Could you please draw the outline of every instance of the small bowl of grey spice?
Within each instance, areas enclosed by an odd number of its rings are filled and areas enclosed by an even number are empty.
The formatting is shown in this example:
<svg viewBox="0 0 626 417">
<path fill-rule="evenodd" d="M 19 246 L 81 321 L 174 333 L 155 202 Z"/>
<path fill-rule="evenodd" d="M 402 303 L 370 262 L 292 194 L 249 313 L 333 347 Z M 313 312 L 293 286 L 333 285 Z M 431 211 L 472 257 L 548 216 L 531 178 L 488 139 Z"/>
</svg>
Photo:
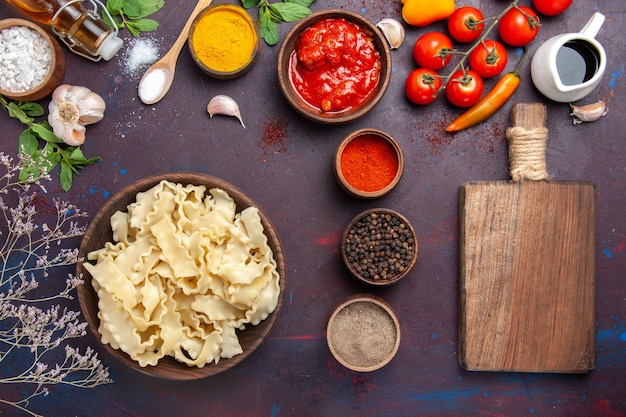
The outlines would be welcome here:
<svg viewBox="0 0 626 417">
<path fill-rule="evenodd" d="M 54 89 L 59 86 L 65 73 L 65 59 L 59 42 L 49 33 L 36 24 L 24 19 L 16 18 L 0 19 L 0 95 L 16 101 L 36 101 L 44 98 L 51 94 Z"/>
<path fill-rule="evenodd" d="M 328 347 L 335 359 L 343 366 L 353 371 L 360 372 L 371 372 L 386 366 L 396 354 L 399 348 L 401 336 L 399 321 L 391 306 L 381 298 L 368 294 L 357 294 L 349 297 L 338 305 L 332 312 L 327 324 L 326 334 Z"/>
</svg>

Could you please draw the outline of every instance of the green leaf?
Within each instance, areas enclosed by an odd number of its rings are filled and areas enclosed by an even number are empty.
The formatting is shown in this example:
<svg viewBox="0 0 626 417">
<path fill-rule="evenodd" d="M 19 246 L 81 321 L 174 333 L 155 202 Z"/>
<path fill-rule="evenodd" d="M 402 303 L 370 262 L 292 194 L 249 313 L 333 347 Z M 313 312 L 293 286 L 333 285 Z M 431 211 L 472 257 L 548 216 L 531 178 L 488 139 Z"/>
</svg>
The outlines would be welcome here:
<svg viewBox="0 0 626 417">
<path fill-rule="evenodd" d="M 30 166 L 23 166 L 19 174 L 18 179 L 20 183 L 31 183 L 37 181 L 40 177 L 40 171 L 36 167 Z"/>
<path fill-rule="evenodd" d="M 275 21 L 267 17 L 260 21 L 259 31 L 261 36 L 268 45 L 272 46 L 278 44 L 279 36 L 278 27 Z"/>
<path fill-rule="evenodd" d="M 43 157 L 43 161 L 41 162 L 40 166 L 44 168 L 47 174 L 51 172 L 57 164 L 58 165 L 61 161 L 61 156 L 59 153 L 52 151 L 53 152 L 48 152 L 44 149 L 42 153 Z"/>
<path fill-rule="evenodd" d="M 37 151 L 39 146 L 39 142 L 37 136 L 33 133 L 31 129 L 26 129 L 20 134 L 18 144 L 19 154 L 33 155 Z"/>
<path fill-rule="evenodd" d="M 286 2 L 291 3 L 295 3 L 301 5 L 305 7 L 309 7 L 314 1 L 315 0 L 283 0 Z"/>
<path fill-rule="evenodd" d="M 63 159 L 63 160 L 68 161 L 71 159 L 71 155 L 74 148 L 75 147 L 69 147 L 62 149 L 60 149 L 60 153 Z"/>
<path fill-rule="evenodd" d="M 98 162 L 102 160 L 101 159 L 100 157 L 93 157 L 88 159 L 82 164 L 85 166 L 93 164 Z"/>
<path fill-rule="evenodd" d="M 63 158 L 63 162 L 68 164 L 74 173 L 78 173 L 78 171 L 86 166 L 90 165 L 101 160 L 98 157 L 86 159 L 80 147 L 67 147 L 66 149 L 60 150 Z"/>
<path fill-rule="evenodd" d="M 279 37 L 278 24 L 284 22 L 291 22 L 300 20 L 313 12 L 308 8 L 315 0 L 283 0 L 280 2 L 270 3 L 270 0 L 240 0 L 243 7 L 247 9 L 258 6 L 259 10 L 257 23 L 259 27 L 259 31 L 266 44 L 272 46 L 278 43 Z"/>
<path fill-rule="evenodd" d="M 109 12 L 111 15 L 115 16 L 120 14 L 123 8 L 124 4 L 124 0 L 107 0 L 106 4 L 106 8 Z"/>
<path fill-rule="evenodd" d="M 112 28 L 116 28 L 120 29 L 124 28 L 125 25 L 116 21 L 114 15 L 109 16 L 111 17 L 110 19 L 108 14 L 103 14 L 102 18 L 107 25 Z"/>
<path fill-rule="evenodd" d="M 139 19 L 137 20 L 127 21 L 126 25 L 129 30 L 134 36 L 138 36 L 139 32 L 147 32 L 156 30 L 159 26 L 159 24 L 156 20 L 150 19 Z"/>
<path fill-rule="evenodd" d="M 142 11 L 142 8 L 141 3 L 135 0 L 125 0 L 123 8 L 123 14 L 125 14 L 128 18 L 133 19 L 137 19 L 140 15 Z"/>
<path fill-rule="evenodd" d="M 60 171 L 60 182 L 62 187 L 64 191 L 69 191 L 72 185 L 72 177 L 73 173 L 70 165 L 64 161 L 62 161 Z"/>
<path fill-rule="evenodd" d="M 24 103 L 20 103 L 19 107 L 23 110 L 25 114 L 31 117 L 38 117 L 44 115 L 45 111 L 43 106 L 38 103 L 30 102 L 26 102 Z"/>
<path fill-rule="evenodd" d="M 7 104 L 7 109 L 10 117 L 18 119 L 21 123 L 26 124 L 32 123 L 34 119 L 28 116 L 24 111 L 16 102 L 11 102 Z"/>
<path fill-rule="evenodd" d="M 297 21 L 311 14 L 312 13 L 309 8 L 296 3 L 283 2 L 281 3 L 268 4 L 269 9 L 276 15 L 280 17 L 283 21 L 288 22 L 292 22 Z"/>
<path fill-rule="evenodd" d="M 260 2 L 257 0 L 241 0 L 242 5 L 245 9 L 249 9 L 257 5 Z"/>
<path fill-rule="evenodd" d="M 132 24 L 132 21 L 126 21 L 125 28 L 127 28 L 131 34 L 132 36 L 137 37 L 139 36 L 141 32 L 137 27 Z"/>
<path fill-rule="evenodd" d="M 159 26 L 158 22 L 152 19 L 145 19 L 145 18 L 161 9 L 164 5 L 164 0 L 107 0 L 107 10 L 114 16 L 119 16 L 121 20 L 117 20 L 108 24 L 111 26 L 116 26 L 120 29 L 127 28 L 134 37 L 138 37 L 141 32 L 153 31 Z"/>
<path fill-rule="evenodd" d="M 47 170 L 48 173 L 57 165 L 61 162 L 61 156 L 57 153 L 52 153 L 48 155 L 46 159 L 49 163 L 45 165 L 48 169 Z"/>
<path fill-rule="evenodd" d="M 26 160 L 18 177 L 19 182 L 24 183 L 31 183 L 40 179 L 42 175 L 46 174 L 53 168 L 49 168 L 50 162 L 46 160 L 46 156 L 44 150 L 37 150 L 32 154 L 30 159 Z"/>
<path fill-rule="evenodd" d="M 70 157 L 72 160 L 81 161 L 85 161 L 86 159 L 84 156 L 80 147 L 76 147 L 72 150 L 71 151 Z M 69 151 L 72 148 L 68 148 Z"/>
<path fill-rule="evenodd" d="M 126 14 L 130 17 L 134 19 L 140 19 L 150 15 L 156 12 L 161 9 L 164 5 L 164 0 L 126 0 L 126 4 L 133 3 L 137 3 L 138 8 L 132 16 L 128 13 Z"/>
<path fill-rule="evenodd" d="M 58 146 L 57 144 L 48 142 L 45 142 L 45 144 L 43 150 L 44 154 L 53 153 L 53 154 L 57 154 L 59 153 L 55 152 Z"/>
<path fill-rule="evenodd" d="M 30 128 L 39 136 L 39 137 L 47 142 L 56 143 L 63 143 L 63 140 L 55 135 L 47 122 L 43 122 L 32 124 Z"/>
</svg>

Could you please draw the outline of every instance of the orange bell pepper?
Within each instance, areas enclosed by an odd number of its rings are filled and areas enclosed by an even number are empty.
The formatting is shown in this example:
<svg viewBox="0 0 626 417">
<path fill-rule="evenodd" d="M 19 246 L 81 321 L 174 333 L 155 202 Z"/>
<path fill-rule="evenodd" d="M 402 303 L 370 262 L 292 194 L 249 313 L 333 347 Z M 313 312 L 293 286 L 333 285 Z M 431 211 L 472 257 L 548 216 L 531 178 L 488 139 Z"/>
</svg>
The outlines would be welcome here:
<svg viewBox="0 0 626 417">
<path fill-rule="evenodd" d="M 456 4 L 455 0 L 401 0 L 403 4 L 402 11 L 402 16 L 405 22 L 413 26 L 424 27 L 436 21 L 445 19 L 451 15 L 456 8 Z"/>
</svg>

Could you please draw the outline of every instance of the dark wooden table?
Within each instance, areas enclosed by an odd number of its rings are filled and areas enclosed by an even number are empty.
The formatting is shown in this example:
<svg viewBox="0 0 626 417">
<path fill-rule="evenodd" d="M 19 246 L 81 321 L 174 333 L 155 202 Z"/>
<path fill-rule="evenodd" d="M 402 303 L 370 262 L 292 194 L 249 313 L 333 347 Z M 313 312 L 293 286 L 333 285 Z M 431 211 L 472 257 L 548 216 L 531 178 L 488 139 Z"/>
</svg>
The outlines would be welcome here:
<svg viewBox="0 0 626 417">
<path fill-rule="evenodd" d="M 441 99 L 426 108 L 409 104 L 404 95 L 404 80 L 413 67 L 412 44 L 425 31 L 445 29 L 441 22 L 424 29 L 408 28 L 404 46 L 392 53 L 394 69 L 389 89 L 380 104 L 366 117 L 348 125 L 330 127 L 305 120 L 287 105 L 277 84 L 276 61 L 279 47 L 263 45 L 258 63 L 244 78 L 223 82 L 204 75 L 193 63 L 187 47 L 182 50 L 172 91 L 158 104 L 145 107 L 136 96 L 140 73 L 129 73 L 123 53 L 109 62 L 93 63 L 66 51 L 67 71 L 63 82 L 90 87 L 108 102 L 104 120 L 88 128 L 84 154 L 102 157 L 101 162 L 84 170 L 68 193 L 62 192 L 57 178 L 48 186 L 50 198 L 63 198 L 92 214 L 123 186 L 149 175 L 175 171 L 193 171 L 215 175 L 239 187 L 251 196 L 270 216 L 284 244 L 288 274 L 283 308 L 272 332 L 256 352 L 239 365 L 217 376 L 185 383 L 152 378 L 130 369 L 107 354 L 93 333 L 74 343 L 80 346 L 94 345 L 111 372 L 114 383 L 90 390 L 54 386 L 48 396 L 31 401 L 30 408 L 46 416 L 301 416 L 612 416 L 626 416 L 626 223 L 624 209 L 626 108 L 624 90 L 626 8 L 623 1 L 576 1 L 562 16 L 544 19 L 537 39 L 529 46 L 531 55 L 541 43 L 557 33 L 579 31 L 596 10 L 608 18 L 597 37 L 608 53 L 607 71 L 600 88 L 582 102 L 604 99 L 611 111 L 595 123 L 573 125 L 568 105 L 548 101 L 535 89 L 529 77 L 530 58 L 522 66 L 522 85 L 511 101 L 487 122 L 452 136 L 443 129 L 460 111 Z M 457 361 L 458 241 L 458 190 L 467 181 L 508 179 L 505 131 L 513 102 L 546 102 L 550 135 L 547 159 L 550 174 L 557 179 L 590 180 L 597 186 L 597 220 L 596 369 L 581 375 L 466 372 Z M 407 279 L 394 286 L 382 289 L 366 287 L 350 277 L 339 255 L 340 236 L 347 222 L 358 212 L 376 206 L 393 208 L 406 215 L 419 235 L 419 260 Z M 326 344 L 325 325 L 333 306 L 348 296 L 360 292 L 374 293 L 389 302 L 397 312 L 403 333 L 399 353 L 389 365 L 375 373 L 361 374 L 346 370 L 332 358 Z M 365 201 L 350 198 L 340 189 L 332 174 L 332 155 L 339 141 L 352 131 L 365 126 L 385 130 L 399 141 L 406 159 L 405 173 L 397 189 L 381 200 Z M 193 6 L 192 1 L 170 0 L 155 17 L 162 23 L 158 31 L 147 35 L 156 41 L 162 55 L 173 42 Z M 375 22 L 385 17 L 400 19 L 400 1 L 316 1 L 313 10 L 337 7 L 358 12 Z M 207 116 L 206 104 L 216 94 L 227 94 L 238 100 L 247 130 L 235 118 Z M 0 114 L 0 149 L 15 156 L 21 124 Z M 479 0 L 459 3 L 477 5 L 488 15 L 496 15 L 508 2 Z M 0 18 L 19 16 L 6 2 L 1 2 Z M 13 410 L 0 407 L 1 415 L 15 415 Z M 280 26 L 281 39 L 291 25 Z M 55 272 L 64 277 L 71 269 Z M 132 37 L 123 30 L 128 45 Z M 69 306 L 79 309 L 77 299 Z M 509 59 L 510 70 L 517 60 Z"/>
</svg>

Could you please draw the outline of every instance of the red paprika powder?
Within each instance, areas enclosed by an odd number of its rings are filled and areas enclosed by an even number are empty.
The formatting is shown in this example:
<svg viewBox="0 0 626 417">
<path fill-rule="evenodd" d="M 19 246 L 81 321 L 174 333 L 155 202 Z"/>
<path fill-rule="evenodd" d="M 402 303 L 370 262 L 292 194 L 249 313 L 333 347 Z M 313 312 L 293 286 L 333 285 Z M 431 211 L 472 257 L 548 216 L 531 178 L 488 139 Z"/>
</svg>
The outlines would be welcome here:
<svg viewBox="0 0 626 417">
<path fill-rule="evenodd" d="M 369 192 L 375 192 L 381 190 L 392 182 L 397 175 L 399 163 L 397 154 L 393 145 L 386 140 L 374 135 L 366 134 L 357 137 L 352 140 L 346 145 L 341 154 L 340 161 L 340 166 L 341 172 L 348 183 L 358 190 Z"/>
</svg>

